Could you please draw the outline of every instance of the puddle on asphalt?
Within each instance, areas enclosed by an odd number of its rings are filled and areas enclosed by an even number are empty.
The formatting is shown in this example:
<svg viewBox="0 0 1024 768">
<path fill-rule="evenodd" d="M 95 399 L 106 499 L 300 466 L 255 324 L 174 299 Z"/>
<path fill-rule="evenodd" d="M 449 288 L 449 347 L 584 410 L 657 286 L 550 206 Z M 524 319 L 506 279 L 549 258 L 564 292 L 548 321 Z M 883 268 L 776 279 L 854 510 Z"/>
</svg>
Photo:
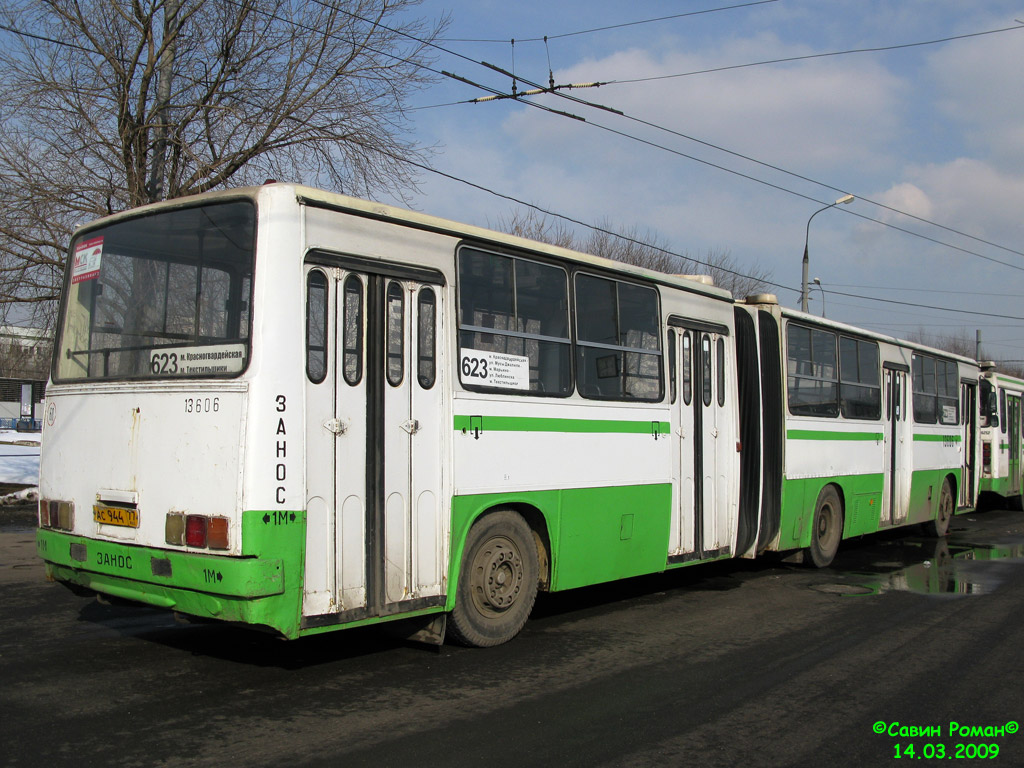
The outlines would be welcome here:
<svg viewBox="0 0 1024 768">
<path fill-rule="evenodd" d="M 1024 541 L 1010 544 L 972 545 L 953 543 L 946 539 L 932 540 L 909 540 L 886 542 L 885 546 L 896 548 L 903 557 L 893 558 L 891 552 L 884 552 L 885 557 L 842 574 L 843 580 L 837 583 L 818 584 L 810 587 L 816 591 L 847 596 L 869 595 L 897 591 L 934 595 L 959 595 L 988 593 L 998 587 L 1002 580 L 1001 570 L 989 564 L 995 561 L 1024 561 Z"/>
</svg>

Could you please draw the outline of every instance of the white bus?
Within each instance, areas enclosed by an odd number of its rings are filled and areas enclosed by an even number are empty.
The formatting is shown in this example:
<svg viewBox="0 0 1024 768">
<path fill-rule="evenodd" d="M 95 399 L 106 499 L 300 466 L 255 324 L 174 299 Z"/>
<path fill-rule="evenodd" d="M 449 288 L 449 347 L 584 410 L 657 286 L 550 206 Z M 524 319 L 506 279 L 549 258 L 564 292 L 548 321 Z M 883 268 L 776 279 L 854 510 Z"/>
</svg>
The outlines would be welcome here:
<svg viewBox="0 0 1024 768">
<path fill-rule="evenodd" d="M 1024 487 L 1024 468 L 1021 463 L 1022 447 L 1022 399 L 1024 395 L 1024 380 L 996 372 L 992 363 L 983 363 L 982 367 L 981 388 L 981 424 L 982 458 L 981 490 L 1005 498 L 1017 509 L 1022 509 L 1022 491 Z"/>
<path fill-rule="evenodd" d="M 751 320 L 739 325 L 740 335 L 752 335 L 756 319 L 760 349 L 761 407 L 748 409 L 760 430 L 760 438 L 744 437 L 744 443 L 760 444 L 763 448 L 761 550 L 803 550 L 817 567 L 831 563 L 841 540 L 892 527 L 925 523 L 931 535 L 944 536 L 953 513 L 973 508 L 978 491 L 977 365 L 974 361 L 778 306 L 773 296 L 749 298 L 746 304 Z M 754 369 L 753 357 L 740 371 Z"/>
<path fill-rule="evenodd" d="M 416 618 L 422 637 L 485 646 L 507 641 L 523 627 L 539 589 L 557 591 L 769 549 L 812 547 L 806 516 L 815 513 L 813 484 L 806 483 L 799 501 L 782 472 L 795 466 L 789 431 L 813 428 L 820 414 L 797 426 L 783 412 L 782 322 L 813 327 L 810 318 L 768 306 L 740 306 L 717 288 L 485 230 L 298 186 L 276 184 L 170 201 L 102 219 L 79 230 L 72 241 L 44 419 L 38 546 L 49 576 L 80 591 L 104 593 L 193 615 L 268 627 L 288 638 L 383 621 Z M 958 473 L 942 464 L 930 477 L 929 503 L 890 513 L 893 525 L 945 514 L 935 482 Z M 885 362 L 895 354 L 904 383 L 912 363 L 879 341 Z M 924 425 L 918 431 L 944 446 L 946 427 Z M 855 506 L 845 513 L 850 536 L 872 527 L 852 522 Z M 847 441 L 830 441 L 823 455 L 847 449 Z M 882 497 L 882 467 L 877 487 L 854 492 Z"/>
</svg>

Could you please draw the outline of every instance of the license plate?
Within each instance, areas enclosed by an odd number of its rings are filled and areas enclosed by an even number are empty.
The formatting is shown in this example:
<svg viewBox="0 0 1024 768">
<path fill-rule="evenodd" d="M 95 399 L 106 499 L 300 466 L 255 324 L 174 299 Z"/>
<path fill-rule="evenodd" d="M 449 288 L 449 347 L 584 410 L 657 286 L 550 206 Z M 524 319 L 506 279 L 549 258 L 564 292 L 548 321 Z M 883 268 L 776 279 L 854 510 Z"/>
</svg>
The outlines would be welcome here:
<svg viewBox="0 0 1024 768">
<path fill-rule="evenodd" d="M 134 528 L 139 528 L 139 512 L 135 509 L 97 505 L 93 505 L 94 521 L 100 524 Z"/>
</svg>

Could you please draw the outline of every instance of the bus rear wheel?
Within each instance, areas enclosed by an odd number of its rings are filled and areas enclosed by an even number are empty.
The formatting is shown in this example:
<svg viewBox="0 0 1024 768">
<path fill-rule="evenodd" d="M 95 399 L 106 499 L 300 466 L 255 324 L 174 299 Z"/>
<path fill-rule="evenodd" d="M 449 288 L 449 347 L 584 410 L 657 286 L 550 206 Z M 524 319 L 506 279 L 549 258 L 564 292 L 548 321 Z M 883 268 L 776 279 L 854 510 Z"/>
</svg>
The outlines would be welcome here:
<svg viewBox="0 0 1024 768">
<path fill-rule="evenodd" d="M 834 486 L 828 485 L 820 492 L 816 505 L 812 525 L 810 546 L 806 549 L 810 563 L 819 568 L 827 567 L 833 560 L 842 537 L 843 523 L 842 503 Z"/>
<path fill-rule="evenodd" d="M 471 528 L 466 540 L 456 594 L 456 601 L 448 625 L 449 634 L 458 642 L 466 646 L 487 647 L 502 644 L 512 639 L 521 631 L 532 609 L 538 590 L 538 557 L 531 530 L 521 515 L 511 509 L 493 511 L 480 519 Z"/>
<path fill-rule="evenodd" d="M 945 479 L 941 488 L 938 506 L 937 517 L 924 524 L 924 531 L 927 536 L 942 538 L 946 535 L 954 512 L 954 502 L 949 480 Z"/>
</svg>

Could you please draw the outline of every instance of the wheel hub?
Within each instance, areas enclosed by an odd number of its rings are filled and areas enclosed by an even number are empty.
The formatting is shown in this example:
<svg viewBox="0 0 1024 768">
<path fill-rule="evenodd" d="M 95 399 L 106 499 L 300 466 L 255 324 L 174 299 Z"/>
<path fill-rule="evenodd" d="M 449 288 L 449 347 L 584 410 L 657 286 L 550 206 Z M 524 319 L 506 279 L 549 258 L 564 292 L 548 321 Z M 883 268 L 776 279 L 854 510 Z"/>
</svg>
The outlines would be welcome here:
<svg viewBox="0 0 1024 768">
<path fill-rule="evenodd" d="M 509 609 L 520 594 L 524 575 L 524 566 L 521 555 L 518 550 L 511 541 L 502 537 L 493 539 L 482 547 L 474 567 L 474 592 L 482 607 L 496 613 Z"/>
</svg>

